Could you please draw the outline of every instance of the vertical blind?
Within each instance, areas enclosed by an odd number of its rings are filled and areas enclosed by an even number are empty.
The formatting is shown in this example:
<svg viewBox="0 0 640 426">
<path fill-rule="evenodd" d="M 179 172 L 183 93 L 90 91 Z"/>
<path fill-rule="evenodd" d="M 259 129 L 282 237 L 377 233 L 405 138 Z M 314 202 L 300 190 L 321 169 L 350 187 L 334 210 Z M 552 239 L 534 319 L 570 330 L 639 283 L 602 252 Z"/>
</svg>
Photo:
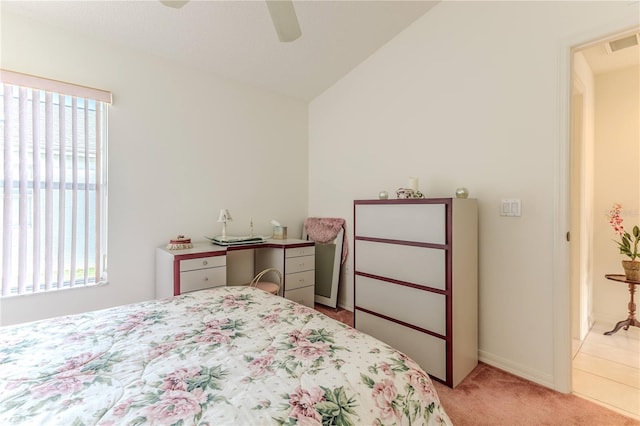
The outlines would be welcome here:
<svg viewBox="0 0 640 426">
<path fill-rule="evenodd" d="M 1 266 L 1 296 L 26 294 L 96 284 L 106 280 L 106 130 L 107 106 L 111 101 L 111 93 L 103 91 L 8 71 L 1 70 L 0 132 L 2 139 L 2 157 L 0 174 L 3 206 L 0 212 L 2 225 Z"/>
</svg>

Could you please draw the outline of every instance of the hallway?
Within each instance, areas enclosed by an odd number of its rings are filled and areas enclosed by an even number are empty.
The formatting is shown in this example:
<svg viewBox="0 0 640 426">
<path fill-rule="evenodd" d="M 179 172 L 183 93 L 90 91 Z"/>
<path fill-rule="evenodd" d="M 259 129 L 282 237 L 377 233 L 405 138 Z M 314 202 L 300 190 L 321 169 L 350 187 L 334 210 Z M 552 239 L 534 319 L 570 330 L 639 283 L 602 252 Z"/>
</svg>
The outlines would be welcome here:
<svg viewBox="0 0 640 426">
<path fill-rule="evenodd" d="M 613 329 L 614 323 L 597 322 L 592 328 L 582 343 L 574 340 L 573 375 L 573 393 L 586 399 L 638 420 L 640 420 L 640 328 L 631 327 L 626 332 L 623 328 L 613 335 L 607 336 L 602 333 Z"/>
</svg>

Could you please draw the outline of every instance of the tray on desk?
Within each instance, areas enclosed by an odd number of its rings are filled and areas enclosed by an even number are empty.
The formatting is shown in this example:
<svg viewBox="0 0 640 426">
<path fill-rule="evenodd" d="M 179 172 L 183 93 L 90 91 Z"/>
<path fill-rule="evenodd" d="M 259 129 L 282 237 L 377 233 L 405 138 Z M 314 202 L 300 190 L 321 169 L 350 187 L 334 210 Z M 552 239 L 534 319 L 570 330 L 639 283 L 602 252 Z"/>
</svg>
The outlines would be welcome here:
<svg viewBox="0 0 640 426">
<path fill-rule="evenodd" d="M 223 238 L 221 237 L 210 237 L 204 236 L 212 243 L 217 245 L 226 246 L 246 245 L 251 244 L 259 244 L 264 242 L 268 239 L 266 237 L 258 236 L 248 237 L 250 236 L 228 237 Z"/>
</svg>

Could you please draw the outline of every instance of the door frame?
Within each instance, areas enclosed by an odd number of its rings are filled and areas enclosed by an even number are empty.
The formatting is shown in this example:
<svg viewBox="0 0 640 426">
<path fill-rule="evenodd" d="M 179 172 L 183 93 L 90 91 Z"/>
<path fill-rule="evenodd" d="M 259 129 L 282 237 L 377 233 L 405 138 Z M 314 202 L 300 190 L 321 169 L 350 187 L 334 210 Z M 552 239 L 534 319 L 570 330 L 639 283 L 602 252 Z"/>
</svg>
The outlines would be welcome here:
<svg viewBox="0 0 640 426">
<path fill-rule="evenodd" d="M 567 240 L 567 233 L 571 228 L 571 178 L 570 174 L 571 154 L 571 136 L 573 68 L 572 64 L 574 51 L 592 44 L 601 42 L 617 34 L 632 31 L 638 27 L 637 16 L 628 17 L 565 39 L 560 42 L 558 55 L 559 61 L 559 80 L 558 101 L 559 135 L 554 163 L 554 184 L 553 257 L 553 322 L 554 326 L 553 337 L 553 366 L 554 389 L 563 393 L 572 393 L 572 361 L 571 306 L 571 276 L 570 272 L 571 260 L 570 245 Z"/>
</svg>

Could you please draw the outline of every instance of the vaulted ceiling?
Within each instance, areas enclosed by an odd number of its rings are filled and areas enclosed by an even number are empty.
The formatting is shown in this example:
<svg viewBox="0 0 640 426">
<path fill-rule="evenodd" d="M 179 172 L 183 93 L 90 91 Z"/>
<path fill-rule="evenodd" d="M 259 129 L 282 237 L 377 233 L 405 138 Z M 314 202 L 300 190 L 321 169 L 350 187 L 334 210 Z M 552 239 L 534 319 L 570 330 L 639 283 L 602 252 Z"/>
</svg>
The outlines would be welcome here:
<svg viewBox="0 0 640 426">
<path fill-rule="evenodd" d="M 0 3 L 3 12 L 7 11 L 91 37 L 119 44 L 206 71 L 219 76 L 239 81 L 299 99 L 310 100 L 325 90 L 434 6 L 438 1 L 419 1 L 303 0 L 293 2 L 303 36 L 290 44 L 279 42 L 264 1 L 228 0 L 224 1 L 192 0 L 180 9 L 167 7 L 155 0 L 125 1 L 4 1 Z"/>
</svg>

